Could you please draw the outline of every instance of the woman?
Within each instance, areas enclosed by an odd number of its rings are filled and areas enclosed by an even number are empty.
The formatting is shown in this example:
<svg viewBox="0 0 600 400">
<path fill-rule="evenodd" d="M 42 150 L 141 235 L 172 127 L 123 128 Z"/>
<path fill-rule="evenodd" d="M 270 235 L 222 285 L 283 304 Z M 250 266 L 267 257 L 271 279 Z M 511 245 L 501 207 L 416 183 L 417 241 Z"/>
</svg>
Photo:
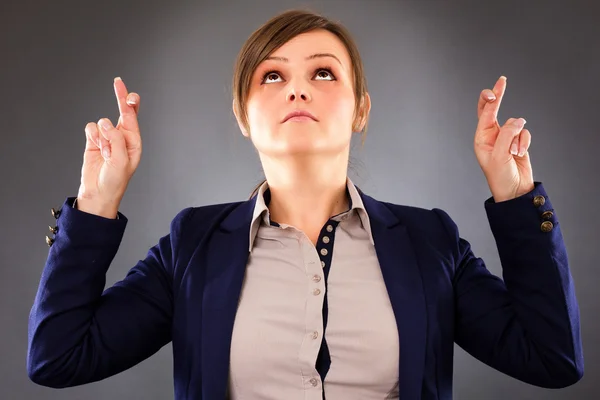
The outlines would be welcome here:
<svg viewBox="0 0 600 400">
<path fill-rule="evenodd" d="M 371 105 L 358 49 L 343 26 L 306 11 L 289 11 L 271 19 L 248 39 L 238 57 L 233 80 L 233 110 L 243 135 L 253 141 L 267 178 L 248 201 L 183 209 L 172 221 L 171 229 L 121 281 L 104 291 L 105 274 L 119 246 L 127 220 L 117 209 L 141 157 L 141 142 L 137 117 L 141 98 L 116 78 L 114 85 L 121 114 L 115 127 L 106 119 L 87 125 L 81 185 L 77 198 L 69 197 L 59 211 L 47 261 L 30 317 L 28 367 L 31 380 L 45 386 L 66 387 L 100 380 L 132 367 L 173 341 L 175 399 L 384 399 L 449 399 L 452 395 L 453 342 L 496 370 L 534 385 L 557 388 L 575 384 L 584 374 L 577 305 L 560 228 L 542 183 L 533 181 L 528 149 L 532 138 L 522 118 L 511 118 L 501 127 L 496 119 L 507 81 L 502 76 L 491 90 L 481 91 L 474 149 L 493 196 L 484 203 L 503 265 L 504 281 L 490 274 L 445 212 L 380 202 L 359 191 L 346 176 L 352 132 L 365 133 Z"/>
</svg>

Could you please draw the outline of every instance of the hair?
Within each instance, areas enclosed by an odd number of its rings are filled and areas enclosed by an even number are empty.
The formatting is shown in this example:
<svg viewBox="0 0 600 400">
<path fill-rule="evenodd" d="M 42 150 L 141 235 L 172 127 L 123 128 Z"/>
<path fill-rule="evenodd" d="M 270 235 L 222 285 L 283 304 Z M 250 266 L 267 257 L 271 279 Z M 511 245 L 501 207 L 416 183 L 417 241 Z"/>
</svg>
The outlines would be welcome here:
<svg viewBox="0 0 600 400">
<path fill-rule="evenodd" d="M 252 33 L 243 45 L 235 62 L 232 89 L 235 110 L 243 127 L 249 132 L 247 109 L 247 102 L 251 85 L 251 79 L 258 66 L 275 51 L 287 42 L 298 35 L 319 29 L 324 29 L 334 34 L 344 45 L 349 54 L 352 66 L 355 103 L 353 129 L 358 128 L 357 121 L 362 101 L 367 91 L 367 85 L 362 60 L 356 44 L 349 31 L 342 25 L 314 12 L 300 9 L 292 9 L 284 12 L 272 18 Z M 361 143 L 364 144 L 368 122 L 368 116 L 365 116 L 364 125 L 360 131 L 354 130 L 361 133 Z M 255 187 L 250 195 L 250 199 L 256 194 L 259 188 L 265 181 L 265 179 Z"/>
</svg>

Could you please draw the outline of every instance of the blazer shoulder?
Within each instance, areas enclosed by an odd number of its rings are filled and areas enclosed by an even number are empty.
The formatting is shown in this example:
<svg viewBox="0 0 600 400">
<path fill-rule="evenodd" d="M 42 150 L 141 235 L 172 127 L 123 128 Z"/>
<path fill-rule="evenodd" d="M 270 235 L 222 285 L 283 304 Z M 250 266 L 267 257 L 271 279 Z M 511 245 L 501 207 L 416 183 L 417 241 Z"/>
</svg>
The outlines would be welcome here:
<svg viewBox="0 0 600 400">
<path fill-rule="evenodd" d="M 230 214 L 232 210 L 238 207 L 242 202 L 236 202 L 222 203 L 199 206 L 193 206 L 187 207 L 178 212 L 172 220 L 170 230 L 172 234 L 184 231 L 187 235 L 190 231 L 207 230 L 203 229 L 219 223 Z"/>
<path fill-rule="evenodd" d="M 406 227 L 413 236 L 422 239 L 426 239 L 435 243 L 448 242 L 454 241 L 458 235 L 458 230 L 456 225 L 453 220 L 445 210 L 438 208 L 427 208 L 411 205 L 398 204 L 389 202 L 377 201 L 385 207 L 398 219 L 400 223 Z"/>
<path fill-rule="evenodd" d="M 427 229 L 438 228 L 445 225 L 453 220 L 445 210 L 438 208 L 427 208 L 411 205 L 407 205 L 381 201 L 378 201 L 387 208 L 404 224 L 412 228 L 415 227 L 419 227 Z"/>
</svg>

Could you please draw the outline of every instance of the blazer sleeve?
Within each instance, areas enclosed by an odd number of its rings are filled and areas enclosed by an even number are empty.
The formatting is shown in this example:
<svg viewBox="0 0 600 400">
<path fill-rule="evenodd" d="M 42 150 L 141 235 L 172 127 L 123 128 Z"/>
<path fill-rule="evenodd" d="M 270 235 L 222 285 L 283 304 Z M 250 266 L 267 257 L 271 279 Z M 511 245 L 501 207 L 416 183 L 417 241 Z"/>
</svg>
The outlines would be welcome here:
<svg viewBox="0 0 600 400">
<path fill-rule="evenodd" d="M 172 220 L 170 233 L 162 238 L 126 275 L 124 279 L 105 290 L 106 273 L 119 247 L 128 220 L 121 212 L 118 219 L 107 219 L 72 208 L 74 197 L 66 200 L 57 217 L 57 230 L 46 261 L 29 319 L 28 338 L 27 371 L 31 380 L 41 385 L 57 388 L 79 385 L 100 380 L 130 368 L 155 353 L 171 340 L 171 325 L 173 304 L 172 273 L 179 235 L 190 209 L 183 210 Z"/>
<path fill-rule="evenodd" d="M 556 214 L 541 183 L 537 181 L 532 192 L 508 201 L 495 203 L 491 197 L 484 203 L 491 229 L 495 239 L 501 260 L 503 280 L 490 273 L 482 260 L 474 255 L 468 242 L 460 237 L 456 225 L 444 211 L 435 209 L 450 235 L 455 268 L 453 282 L 455 301 L 455 342 L 471 355 L 495 369 L 524 382 L 545 388 L 562 388 L 573 384 L 583 377 L 584 365 L 580 333 L 579 312 L 565 246 Z"/>
</svg>

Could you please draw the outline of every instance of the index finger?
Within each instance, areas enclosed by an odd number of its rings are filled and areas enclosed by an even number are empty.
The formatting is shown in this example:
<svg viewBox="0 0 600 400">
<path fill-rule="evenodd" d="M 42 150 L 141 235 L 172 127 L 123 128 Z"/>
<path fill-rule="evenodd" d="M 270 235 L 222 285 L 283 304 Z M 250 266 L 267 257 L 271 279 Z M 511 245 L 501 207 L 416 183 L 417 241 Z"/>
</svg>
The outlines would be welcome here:
<svg viewBox="0 0 600 400">
<path fill-rule="evenodd" d="M 480 118 L 486 104 L 495 100 L 496 100 L 496 97 L 494 93 L 491 89 L 484 89 L 481 93 L 478 101 L 477 110 L 477 116 L 478 120 Z"/>
<path fill-rule="evenodd" d="M 491 127 L 497 123 L 497 117 L 498 113 L 506 88 L 506 76 L 501 76 L 497 81 L 494 86 L 492 90 L 495 96 L 495 100 L 485 102 L 483 105 L 483 108 L 479 114 L 479 124 L 481 128 Z M 481 96 L 479 102 L 482 103 Z"/>
<path fill-rule="evenodd" d="M 114 78 L 114 89 L 118 104 L 119 111 L 120 115 L 120 124 L 125 130 L 132 131 L 138 131 L 139 128 L 135 106 L 127 103 L 127 96 L 128 94 L 127 89 L 124 83 L 120 77 Z"/>
</svg>

